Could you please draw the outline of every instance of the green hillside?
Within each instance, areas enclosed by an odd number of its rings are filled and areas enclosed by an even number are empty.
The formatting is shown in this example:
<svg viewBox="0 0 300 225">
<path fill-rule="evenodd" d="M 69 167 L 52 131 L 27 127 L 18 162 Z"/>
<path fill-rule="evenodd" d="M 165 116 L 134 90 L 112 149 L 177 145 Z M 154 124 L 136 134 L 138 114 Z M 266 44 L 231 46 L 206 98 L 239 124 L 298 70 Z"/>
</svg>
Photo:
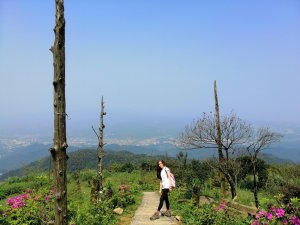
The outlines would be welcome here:
<svg viewBox="0 0 300 225">
<path fill-rule="evenodd" d="M 136 168 L 140 168 L 141 164 L 150 161 L 155 163 L 157 159 L 166 158 L 166 156 L 150 156 L 143 154 L 136 154 L 126 151 L 114 151 L 106 150 L 103 163 L 104 168 L 108 167 L 115 163 L 130 163 Z M 78 170 L 87 169 L 97 169 L 97 151 L 92 149 L 82 149 L 80 150 L 68 153 L 69 158 L 68 161 L 68 172 L 73 172 Z M 23 176 L 28 174 L 32 172 L 42 172 L 49 171 L 50 165 L 52 160 L 49 155 L 49 157 L 45 157 L 37 161 L 31 163 L 20 168 L 21 169 L 12 170 L 8 172 L 3 174 L 0 178 L 1 181 L 9 177 L 18 176 Z"/>
</svg>

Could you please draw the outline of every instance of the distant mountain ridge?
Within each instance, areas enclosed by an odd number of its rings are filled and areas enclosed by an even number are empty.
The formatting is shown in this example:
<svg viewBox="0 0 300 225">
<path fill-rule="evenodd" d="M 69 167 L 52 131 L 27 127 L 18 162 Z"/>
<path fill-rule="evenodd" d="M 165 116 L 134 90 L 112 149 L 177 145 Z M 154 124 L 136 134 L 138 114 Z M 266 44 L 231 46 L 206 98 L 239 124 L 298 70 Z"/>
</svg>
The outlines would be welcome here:
<svg viewBox="0 0 300 225">
<path fill-rule="evenodd" d="M 172 157 L 169 155 L 153 155 L 137 153 L 132 153 L 137 151 L 136 146 L 133 146 L 136 148 L 130 149 L 134 152 L 125 151 L 124 149 L 128 148 L 128 146 L 116 146 L 120 149 L 116 150 L 106 150 L 103 165 L 105 167 L 112 165 L 114 163 L 131 163 L 138 168 L 143 162 L 147 162 L 155 166 L 156 161 L 159 159 L 176 159 L 176 157 Z M 93 149 L 79 149 L 79 150 L 67 153 L 69 157 L 68 162 L 68 171 L 73 172 L 77 170 L 88 169 L 97 169 L 97 150 Z M 10 177 L 15 176 L 22 176 L 27 175 L 31 172 L 42 172 L 49 171 L 52 159 L 48 156 L 23 166 L 20 168 L 12 170 L 0 175 L 0 181 Z M 269 163 L 274 163 L 278 164 L 285 163 L 293 163 L 289 161 L 284 161 L 272 155 L 267 154 L 260 156 Z M 110 147 L 116 147 L 115 145 Z M 148 150 L 146 147 L 145 151 Z"/>
<path fill-rule="evenodd" d="M 113 164 L 114 163 L 129 163 L 133 164 L 138 169 L 143 162 L 149 162 L 154 168 L 157 160 L 162 158 L 165 156 L 148 156 L 144 154 L 136 154 L 125 151 L 105 151 L 105 154 L 103 162 L 103 166 L 104 168 Z M 75 151 L 68 154 L 69 158 L 68 160 L 68 164 L 67 168 L 69 172 L 72 172 L 84 169 L 97 169 L 97 150 L 91 149 L 82 149 Z M 24 166 L 18 169 L 12 170 L 8 172 L 1 175 L 0 180 L 3 180 L 10 177 L 15 176 L 22 176 L 27 175 L 31 172 L 42 172 L 49 171 L 51 166 L 51 161 L 50 156 L 48 156 Z"/>
<path fill-rule="evenodd" d="M 18 147 L 12 151 L 3 150 L 4 147 L 0 145 L 0 150 L 2 149 L 0 152 L 0 173 L 4 173 L 10 170 L 18 169 L 22 166 L 30 163 L 50 155 L 48 150 L 51 145 L 49 144 L 34 143 L 24 147 Z M 151 156 L 158 155 L 162 155 L 166 156 L 175 157 L 182 149 L 177 148 L 177 147 L 167 140 L 162 138 L 163 139 L 157 139 L 157 141 L 152 144 L 135 146 L 137 145 L 131 145 L 109 144 L 105 146 L 105 150 L 122 151 L 127 151 L 136 154 L 143 154 Z M 262 153 L 267 157 L 269 161 L 277 163 L 300 163 L 299 141 L 297 140 L 291 140 L 276 144 L 272 148 L 264 150 Z M 197 150 L 189 150 L 187 151 L 189 159 L 203 159 L 208 158 L 213 156 L 217 156 L 216 150 L 208 149 L 201 149 Z M 69 146 L 67 150 L 68 153 L 80 149 L 79 147 Z M 93 149 L 97 149 L 96 145 L 92 146 L 87 147 Z"/>
<path fill-rule="evenodd" d="M 28 163 L 33 162 L 42 158 L 49 155 L 50 154 L 48 150 L 51 146 L 51 145 L 42 144 L 38 143 L 33 143 L 33 144 L 23 147 L 18 147 L 12 151 L 10 151 L 4 155 L 0 158 L 0 173 L 2 173 L 6 172 L 10 170 L 16 169 L 28 164 Z M 67 150 L 72 151 L 76 150 L 76 148 L 71 146 Z"/>
<path fill-rule="evenodd" d="M 0 158 L 0 173 L 5 173 L 9 171 L 16 170 L 21 167 L 27 165 L 40 159 L 44 157 L 50 156 L 48 149 L 50 148 L 50 145 L 36 143 L 29 146 L 19 148 L 4 157 Z M 171 144 L 163 142 L 156 144 L 151 144 L 143 146 L 126 145 L 110 144 L 105 146 L 105 151 L 110 152 L 126 152 L 138 155 L 150 156 L 157 156 L 172 157 L 176 158 L 177 154 L 182 150 Z M 197 150 L 187 150 L 189 160 L 190 159 L 204 159 L 209 158 L 214 156 L 217 157 L 216 150 L 208 149 L 201 149 Z M 261 156 L 261 157 L 269 163 L 283 164 L 294 163 L 294 161 L 277 157 L 275 154 L 271 154 L 265 150 Z M 69 145 L 68 150 L 68 156 L 73 152 L 81 149 Z M 96 151 L 96 146 L 89 148 L 90 149 L 94 149 Z M 298 155 L 298 152 L 293 153 Z M 278 150 L 281 151 L 280 146 Z M 274 150 L 270 152 L 274 153 Z"/>
<path fill-rule="evenodd" d="M 176 148 L 176 146 L 172 144 L 172 140 L 183 131 L 186 124 L 189 124 L 190 118 L 181 118 L 180 120 L 173 118 L 163 118 L 162 120 L 149 122 L 149 120 L 135 118 L 123 124 L 123 121 L 115 121 L 107 127 L 107 131 L 105 141 L 110 144 L 105 145 L 105 149 L 120 151 L 124 150 L 138 154 L 157 155 L 166 155 L 175 157 L 181 149 Z M 15 169 L 49 155 L 49 151 L 52 141 L 52 136 L 42 136 L 41 132 L 30 135 L 26 132 L 22 135 L 0 136 L 0 173 L 6 172 L 10 170 Z M 275 131 L 284 135 L 281 142 L 274 144 L 268 149 L 263 150 L 262 153 L 274 161 L 281 163 L 289 162 L 300 163 L 300 125 L 292 123 L 269 123 L 265 121 L 252 123 L 258 127 L 268 124 Z M 75 128 L 83 135 L 78 135 L 78 132 L 73 132 L 68 139 L 69 146 L 67 150 L 68 153 L 79 149 L 86 148 L 97 149 L 97 140 L 95 136 L 91 131 L 90 127 L 84 126 L 86 128 L 80 127 Z M 210 157 L 214 155 L 217 156 L 216 151 L 209 149 L 201 149 L 197 150 L 192 150 L 188 151 L 188 157 L 198 159 Z"/>
</svg>

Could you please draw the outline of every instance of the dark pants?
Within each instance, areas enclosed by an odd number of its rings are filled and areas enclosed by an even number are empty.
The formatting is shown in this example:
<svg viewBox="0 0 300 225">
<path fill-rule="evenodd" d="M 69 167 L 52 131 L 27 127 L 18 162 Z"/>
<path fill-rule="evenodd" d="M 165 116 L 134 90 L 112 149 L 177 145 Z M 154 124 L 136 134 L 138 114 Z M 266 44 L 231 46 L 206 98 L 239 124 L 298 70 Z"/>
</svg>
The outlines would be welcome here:
<svg viewBox="0 0 300 225">
<path fill-rule="evenodd" d="M 158 211 L 160 211 L 163 205 L 164 200 L 166 203 L 166 207 L 168 211 L 169 209 L 169 205 L 170 207 L 168 196 L 169 189 L 162 189 L 162 193 L 160 198 L 160 202 L 158 207 Z"/>
</svg>

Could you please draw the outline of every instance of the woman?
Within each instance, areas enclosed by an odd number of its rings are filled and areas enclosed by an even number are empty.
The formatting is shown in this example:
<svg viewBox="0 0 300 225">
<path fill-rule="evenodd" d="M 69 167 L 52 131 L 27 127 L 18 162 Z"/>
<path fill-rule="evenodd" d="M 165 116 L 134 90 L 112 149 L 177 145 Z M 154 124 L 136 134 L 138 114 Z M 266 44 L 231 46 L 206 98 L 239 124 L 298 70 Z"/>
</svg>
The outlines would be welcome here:
<svg viewBox="0 0 300 225">
<path fill-rule="evenodd" d="M 172 187 L 170 187 L 170 181 L 171 177 L 170 173 L 170 169 L 168 168 L 163 160 L 159 160 L 157 163 L 157 178 L 160 179 L 160 191 L 159 191 L 161 195 L 159 204 L 156 212 L 149 218 L 152 220 L 159 219 L 160 215 L 160 211 L 163 205 L 164 200 L 165 202 L 167 211 L 163 213 L 164 215 L 169 217 L 171 216 L 169 199 L 168 198 L 168 193 L 172 191 Z"/>
</svg>

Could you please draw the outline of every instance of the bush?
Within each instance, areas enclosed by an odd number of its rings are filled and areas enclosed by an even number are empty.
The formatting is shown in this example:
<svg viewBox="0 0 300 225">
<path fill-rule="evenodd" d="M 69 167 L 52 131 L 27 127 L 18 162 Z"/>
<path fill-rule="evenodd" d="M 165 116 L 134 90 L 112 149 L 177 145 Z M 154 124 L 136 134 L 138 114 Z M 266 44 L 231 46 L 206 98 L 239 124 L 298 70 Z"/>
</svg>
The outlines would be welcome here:
<svg viewBox="0 0 300 225">
<path fill-rule="evenodd" d="M 291 198 L 292 198 L 296 197 L 300 199 L 300 187 L 292 185 L 286 185 L 282 187 L 281 191 L 282 195 L 283 195 L 282 200 L 284 204 L 289 204 L 291 202 Z"/>
<path fill-rule="evenodd" d="M 262 224 L 267 225 L 279 224 L 290 225 L 290 224 L 295 225 L 300 225 L 300 202 L 298 198 L 291 198 L 289 203 L 285 205 L 278 205 L 280 206 L 273 205 L 266 211 L 261 211 L 263 210 L 258 211 L 254 218 L 251 222 L 251 225 L 258 225 Z"/>
<path fill-rule="evenodd" d="M 7 199 L 6 204 L 6 208 L 2 209 L 2 213 L 1 224 L 19 224 L 38 225 L 43 223 L 43 221 L 54 221 L 53 207 L 52 209 L 53 203 L 53 193 L 39 193 L 41 194 L 30 192 L 32 193 L 24 193 L 20 195 Z"/>
<path fill-rule="evenodd" d="M 82 202 L 78 202 L 74 201 L 70 202 L 68 206 L 68 212 L 70 224 L 91 225 L 98 225 L 105 224 L 107 225 L 116 224 L 116 219 L 115 219 L 113 214 L 112 209 L 110 202 L 106 200 L 107 201 L 103 201 L 99 202 L 100 203 L 96 205 L 90 204 L 83 204 Z"/>
<path fill-rule="evenodd" d="M 249 224 L 249 219 L 231 215 L 227 212 L 224 204 L 217 207 L 211 204 L 206 204 L 201 207 L 191 207 L 191 205 L 187 205 L 189 206 L 183 208 L 182 211 L 183 220 L 184 224 L 203 225 L 221 225 L 219 224 L 226 225 L 236 225 Z"/>
<path fill-rule="evenodd" d="M 119 207 L 124 208 L 129 205 L 131 205 L 135 203 L 135 199 L 133 195 L 131 193 L 127 192 L 120 192 L 118 193 L 113 195 L 111 200 L 113 207 L 114 208 Z"/>
<path fill-rule="evenodd" d="M 0 186 L 0 193 L 2 193 L 6 196 L 8 196 L 14 194 L 18 194 L 24 192 L 26 189 L 31 187 L 34 186 L 32 182 L 31 183 L 27 183 L 23 182 L 24 183 L 4 183 L 4 184 Z"/>
<path fill-rule="evenodd" d="M 133 164 L 129 162 L 130 163 L 126 163 L 121 166 L 121 171 L 119 172 L 126 172 L 131 173 L 136 169 L 134 165 Z"/>
</svg>

